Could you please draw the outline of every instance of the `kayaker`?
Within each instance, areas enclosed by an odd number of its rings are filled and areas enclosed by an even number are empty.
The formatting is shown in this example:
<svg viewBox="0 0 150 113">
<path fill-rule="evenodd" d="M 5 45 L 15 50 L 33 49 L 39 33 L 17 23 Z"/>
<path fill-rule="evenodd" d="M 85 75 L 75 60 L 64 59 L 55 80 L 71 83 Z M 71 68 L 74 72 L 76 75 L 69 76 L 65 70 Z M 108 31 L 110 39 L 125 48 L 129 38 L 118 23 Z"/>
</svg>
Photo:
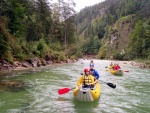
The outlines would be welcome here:
<svg viewBox="0 0 150 113">
<path fill-rule="evenodd" d="M 92 61 L 91 59 L 90 64 L 93 64 L 94 65 L 93 59 Z"/>
<path fill-rule="evenodd" d="M 90 69 L 86 68 L 84 70 L 84 75 L 80 77 L 77 83 L 78 88 L 82 83 L 83 87 L 93 87 L 94 82 L 95 84 L 94 78 L 91 74 L 90 76 Z"/>
<path fill-rule="evenodd" d="M 114 65 L 112 61 L 110 64 L 111 65 L 104 67 L 107 68 L 112 69 Z"/>
<path fill-rule="evenodd" d="M 118 70 L 122 68 L 118 65 L 120 64 L 116 64 L 113 69 L 114 70 Z"/>
<path fill-rule="evenodd" d="M 110 66 L 113 66 L 114 65 L 112 61 L 110 64 Z"/>
<path fill-rule="evenodd" d="M 116 65 L 116 63 L 113 63 L 111 67 L 112 67 L 112 70 Z"/>
<path fill-rule="evenodd" d="M 90 64 L 90 74 L 93 75 L 95 79 L 99 79 L 100 75 L 98 73 L 94 68 L 94 64 Z"/>
</svg>

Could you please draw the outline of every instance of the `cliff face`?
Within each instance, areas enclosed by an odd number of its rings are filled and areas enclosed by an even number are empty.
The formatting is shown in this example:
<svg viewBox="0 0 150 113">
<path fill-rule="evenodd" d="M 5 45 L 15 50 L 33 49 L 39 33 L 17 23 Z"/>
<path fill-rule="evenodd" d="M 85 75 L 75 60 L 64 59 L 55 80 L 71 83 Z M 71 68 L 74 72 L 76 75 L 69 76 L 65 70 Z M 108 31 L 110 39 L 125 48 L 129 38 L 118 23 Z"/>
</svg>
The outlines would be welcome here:
<svg viewBox="0 0 150 113">
<path fill-rule="evenodd" d="M 110 44 L 111 48 L 116 50 L 121 51 L 126 48 L 128 44 L 130 39 L 129 40 L 129 36 L 132 30 L 133 22 L 134 21 L 132 21 L 134 17 L 132 16 L 126 16 L 128 17 L 124 17 L 118 20 L 112 27 L 110 31 Z"/>
<path fill-rule="evenodd" d="M 98 58 L 105 58 L 109 59 L 110 57 L 114 59 L 130 60 L 136 58 L 148 58 L 149 60 L 150 55 L 149 53 L 150 47 L 148 43 L 150 42 L 149 34 L 150 30 L 149 31 L 150 21 L 150 14 L 148 10 L 150 6 L 150 1 L 144 0 L 141 1 L 137 0 L 106 0 L 103 2 L 95 5 L 91 7 L 88 7 L 84 9 L 78 14 L 77 13 L 76 22 L 77 28 L 78 32 L 77 32 L 79 37 L 83 40 L 86 39 L 94 40 L 95 37 L 98 37 L 100 44 L 101 45 L 95 48 L 99 50 L 97 54 L 96 52 Z M 89 46 L 85 46 L 87 47 L 83 50 L 88 49 Z M 90 41 L 87 45 L 91 45 Z M 83 45 L 85 45 L 84 42 Z M 82 38 L 81 36 L 82 33 Z"/>
<path fill-rule="evenodd" d="M 103 41 L 102 39 L 103 43 L 102 48 L 100 50 L 98 56 L 100 58 L 108 58 L 115 59 L 116 55 L 124 55 L 126 53 L 127 49 L 126 49 L 129 43 L 130 39 L 130 34 L 132 31 L 134 24 L 135 24 L 134 15 L 128 15 L 130 16 L 123 17 L 119 19 L 116 23 L 109 27 L 108 33 L 106 37 L 104 37 Z"/>
</svg>

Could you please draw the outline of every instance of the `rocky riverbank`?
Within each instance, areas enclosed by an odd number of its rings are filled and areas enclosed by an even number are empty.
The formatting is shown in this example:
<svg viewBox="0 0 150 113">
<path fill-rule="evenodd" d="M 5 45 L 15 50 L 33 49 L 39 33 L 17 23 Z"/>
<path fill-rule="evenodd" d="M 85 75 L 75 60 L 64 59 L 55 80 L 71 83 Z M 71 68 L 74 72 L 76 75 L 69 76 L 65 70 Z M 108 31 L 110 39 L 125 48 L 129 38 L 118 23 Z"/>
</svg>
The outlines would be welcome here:
<svg viewBox="0 0 150 113">
<path fill-rule="evenodd" d="M 111 62 L 122 64 L 131 65 L 132 66 L 136 66 L 142 68 L 150 68 L 150 64 L 147 64 L 143 62 L 129 61 L 121 61 L 115 60 L 111 60 Z M 87 60 L 96 59 L 96 56 L 94 55 L 86 55 L 82 58 L 85 59 L 89 59 Z"/>
<path fill-rule="evenodd" d="M 0 75 L 1 77 L 2 73 L 9 73 L 14 70 L 23 70 L 35 68 L 43 66 L 46 66 L 54 64 L 68 63 L 72 63 L 77 61 L 77 59 L 72 60 L 68 59 L 64 61 L 55 62 L 52 60 L 47 60 L 39 58 L 35 57 L 37 58 L 31 59 L 33 60 L 24 61 L 20 62 L 16 60 L 13 64 L 10 63 L 5 60 L 0 60 Z M 116 62 L 120 64 L 124 64 L 128 65 L 135 66 L 142 68 L 150 68 L 150 65 L 146 64 L 142 62 L 128 61 L 113 61 L 111 62 Z M 93 56 L 86 56 L 82 59 L 93 59 Z"/>
<path fill-rule="evenodd" d="M 115 63 L 116 63 L 116 62 L 120 64 L 120 65 L 122 64 L 131 65 L 129 66 L 134 66 L 142 68 L 150 68 L 150 65 L 146 64 L 142 62 L 130 61 L 111 61 Z"/>
<path fill-rule="evenodd" d="M 68 57 L 68 59 L 64 61 L 61 61 L 57 62 L 52 60 L 47 60 L 39 58 L 35 57 L 37 58 L 31 59 L 33 60 L 24 61 L 20 62 L 16 60 L 13 64 L 10 63 L 5 60 L 0 60 L 0 77 L 4 77 L 6 75 L 9 73 L 11 73 L 13 71 L 25 70 L 37 68 L 42 66 L 46 66 L 54 64 L 68 63 L 72 63 L 77 61 L 76 59 L 72 60 L 71 61 Z M 15 91 L 13 90 L 17 91 L 24 88 L 25 86 L 26 88 L 26 84 L 22 81 L 14 80 L 8 80 L 2 79 L 0 78 L 0 89 L 7 90 L 11 90 Z"/>
<path fill-rule="evenodd" d="M 26 61 L 22 61 L 20 62 L 16 60 L 13 64 L 10 63 L 5 60 L 0 60 L 0 76 L 4 74 L 1 73 L 9 73 L 14 70 L 23 70 L 33 68 L 44 66 L 46 66 L 54 64 L 68 63 L 72 63 L 77 61 L 77 59 L 71 60 L 68 58 L 67 60 L 63 61 L 58 61 L 60 62 L 52 60 L 47 60 L 39 58 L 36 57 L 36 58 Z"/>
</svg>

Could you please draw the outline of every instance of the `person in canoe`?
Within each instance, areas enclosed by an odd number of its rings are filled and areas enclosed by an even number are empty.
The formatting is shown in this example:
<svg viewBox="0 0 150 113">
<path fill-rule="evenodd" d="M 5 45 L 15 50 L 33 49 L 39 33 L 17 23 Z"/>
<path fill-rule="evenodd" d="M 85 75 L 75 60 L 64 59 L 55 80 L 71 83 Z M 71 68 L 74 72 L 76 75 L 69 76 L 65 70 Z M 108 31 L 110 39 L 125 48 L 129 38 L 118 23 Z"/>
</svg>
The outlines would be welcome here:
<svg viewBox="0 0 150 113">
<path fill-rule="evenodd" d="M 122 68 L 118 65 L 120 64 L 116 64 L 113 69 L 114 70 L 118 70 Z"/>
<path fill-rule="evenodd" d="M 94 85 L 94 81 L 95 83 L 94 78 L 91 74 L 90 76 L 90 69 L 86 68 L 84 70 L 84 75 L 80 77 L 77 83 L 78 88 L 82 83 L 83 88 L 84 87 L 88 87 L 92 88 Z"/>
<path fill-rule="evenodd" d="M 111 61 L 110 65 L 105 67 L 105 68 L 112 69 L 114 67 L 114 63 L 112 62 Z"/>
<path fill-rule="evenodd" d="M 94 68 L 94 64 L 90 64 L 90 74 L 94 76 L 95 80 L 98 80 L 100 76 L 96 70 Z"/>
<path fill-rule="evenodd" d="M 112 61 L 109 66 L 113 67 L 112 66 L 114 65 Z"/>
<path fill-rule="evenodd" d="M 93 59 L 92 61 L 91 59 L 90 64 L 93 64 L 94 65 Z"/>
</svg>

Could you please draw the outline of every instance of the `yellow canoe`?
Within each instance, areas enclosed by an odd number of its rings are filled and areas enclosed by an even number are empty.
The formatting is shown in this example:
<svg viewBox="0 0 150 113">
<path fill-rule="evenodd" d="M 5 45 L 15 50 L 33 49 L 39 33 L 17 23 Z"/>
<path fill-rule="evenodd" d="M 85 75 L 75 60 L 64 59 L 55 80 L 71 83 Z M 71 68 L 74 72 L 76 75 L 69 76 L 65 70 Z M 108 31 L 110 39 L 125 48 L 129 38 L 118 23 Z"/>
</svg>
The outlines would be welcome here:
<svg viewBox="0 0 150 113">
<path fill-rule="evenodd" d="M 107 65 L 108 69 L 112 69 L 112 66 L 108 66 Z"/>
<path fill-rule="evenodd" d="M 73 93 L 76 99 L 80 101 L 84 101 L 91 102 L 98 99 L 100 96 L 101 91 L 100 88 L 100 83 L 96 83 L 96 85 L 92 88 L 83 88 L 81 84 L 79 88 L 77 86 L 74 90 Z"/>
<path fill-rule="evenodd" d="M 120 70 L 115 70 L 111 69 L 110 72 L 111 73 L 114 75 L 123 75 L 124 71 L 119 69 Z"/>
</svg>

